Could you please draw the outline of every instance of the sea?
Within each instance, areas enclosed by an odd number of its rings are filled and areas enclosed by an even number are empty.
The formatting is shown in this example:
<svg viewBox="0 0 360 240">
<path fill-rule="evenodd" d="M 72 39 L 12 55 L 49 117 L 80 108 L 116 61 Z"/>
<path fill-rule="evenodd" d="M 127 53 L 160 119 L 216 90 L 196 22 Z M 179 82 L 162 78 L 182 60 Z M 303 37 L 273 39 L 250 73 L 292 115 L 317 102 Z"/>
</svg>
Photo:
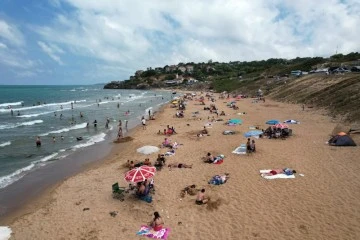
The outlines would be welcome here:
<svg viewBox="0 0 360 240">
<path fill-rule="evenodd" d="M 111 137 L 116 136 L 120 119 L 122 122 L 122 126 L 125 132 L 125 120 L 128 120 L 128 129 L 139 124 L 142 116 L 148 117 L 149 113 L 153 113 L 174 96 L 171 92 L 161 91 L 120 90 L 104 89 L 102 85 L 68 86 L 10 86 L 0 86 L 0 189 L 5 188 L 18 181 L 27 175 L 57 161 L 63 161 L 82 149 L 94 147 L 102 141 L 112 141 Z M 41 147 L 36 146 L 37 136 L 41 141 Z M 111 122 L 106 126 L 107 118 Z M 97 127 L 93 126 L 96 119 Z"/>
</svg>

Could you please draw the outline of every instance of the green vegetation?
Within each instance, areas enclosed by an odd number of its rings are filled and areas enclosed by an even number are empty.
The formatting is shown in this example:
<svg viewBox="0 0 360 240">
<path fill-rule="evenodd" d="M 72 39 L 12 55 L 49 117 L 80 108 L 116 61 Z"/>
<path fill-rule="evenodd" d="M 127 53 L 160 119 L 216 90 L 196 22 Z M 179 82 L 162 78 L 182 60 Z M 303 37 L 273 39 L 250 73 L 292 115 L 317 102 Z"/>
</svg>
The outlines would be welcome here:
<svg viewBox="0 0 360 240">
<path fill-rule="evenodd" d="M 213 62 L 211 59 L 206 63 L 179 63 L 178 65 L 166 66 L 162 68 L 149 68 L 144 71 L 138 71 L 128 80 L 119 82 L 115 81 L 105 85 L 104 88 L 125 89 L 143 89 L 164 87 L 194 89 L 212 89 L 218 92 L 225 91 L 250 95 L 254 95 L 259 88 L 263 89 L 266 95 L 278 100 L 296 103 L 303 103 L 327 109 L 331 114 L 344 116 L 344 120 L 355 121 L 360 121 L 360 73 L 347 73 L 344 75 L 327 75 L 323 73 L 312 74 L 300 76 L 291 76 L 291 71 L 299 70 L 303 72 L 330 67 L 334 69 L 338 67 L 346 67 L 349 69 L 353 66 L 360 66 L 360 53 L 353 52 L 346 55 L 342 54 L 335 54 L 329 58 L 315 57 L 297 58 L 289 60 L 272 58 L 267 60 L 258 61 L 242 62 L 238 61 L 226 63 Z M 175 85 L 171 83 L 167 80 L 176 80 L 179 82 Z M 199 82 L 190 81 L 195 78 Z"/>
</svg>

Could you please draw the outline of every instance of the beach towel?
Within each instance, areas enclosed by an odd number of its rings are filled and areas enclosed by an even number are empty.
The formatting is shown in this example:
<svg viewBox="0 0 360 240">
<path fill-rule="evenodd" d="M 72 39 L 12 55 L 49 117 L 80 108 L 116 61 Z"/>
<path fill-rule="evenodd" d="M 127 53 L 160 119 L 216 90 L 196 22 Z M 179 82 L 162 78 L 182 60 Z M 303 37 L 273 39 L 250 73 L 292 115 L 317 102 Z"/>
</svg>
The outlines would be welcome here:
<svg viewBox="0 0 360 240">
<path fill-rule="evenodd" d="M 242 144 L 233 151 L 232 152 L 232 153 L 237 154 L 246 154 L 246 144 Z"/>
<path fill-rule="evenodd" d="M 0 226 L 0 240 L 8 240 L 10 238 L 12 231 L 10 228 L 11 227 L 4 226 Z"/>
<path fill-rule="evenodd" d="M 265 173 L 270 173 L 271 169 L 267 169 L 269 170 L 260 170 L 260 173 L 263 178 L 267 179 L 271 180 L 269 179 L 285 178 L 287 179 L 288 178 L 295 178 L 295 175 L 294 174 L 290 175 L 282 174 L 278 174 L 270 176 L 266 176 Z"/>
<path fill-rule="evenodd" d="M 227 179 L 226 181 L 226 176 L 215 175 L 216 176 L 213 176 L 211 180 L 207 183 L 214 185 L 220 185 L 226 183 Z"/>
<path fill-rule="evenodd" d="M 143 196 L 139 196 L 139 199 L 148 203 L 151 203 L 152 201 L 152 196 L 150 195 L 147 195 Z"/>
<path fill-rule="evenodd" d="M 167 239 L 168 235 L 169 235 L 170 229 L 168 228 L 163 228 L 159 231 L 154 231 L 151 227 L 144 225 L 142 225 L 140 229 L 136 234 L 137 235 L 141 236 L 145 236 L 154 239 Z"/>
</svg>

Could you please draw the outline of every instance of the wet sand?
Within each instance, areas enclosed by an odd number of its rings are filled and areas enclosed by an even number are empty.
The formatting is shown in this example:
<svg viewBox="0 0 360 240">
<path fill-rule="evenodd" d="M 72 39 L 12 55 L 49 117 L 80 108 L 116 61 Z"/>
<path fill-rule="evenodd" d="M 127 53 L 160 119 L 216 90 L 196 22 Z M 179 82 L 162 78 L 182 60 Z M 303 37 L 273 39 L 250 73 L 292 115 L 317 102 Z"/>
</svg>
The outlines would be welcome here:
<svg viewBox="0 0 360 240">
<path fill-rule="evenodd" d="M 245 122 L 240 126 L 226 126 L 221 122 L 212 123 L 209 136 L 199 138 L 194 135 L 202 129 L 208 116 L 213 116 L 195 101 L 190 100 L 183 119 L 173 117 L 176 110 L 167 106 L 157 114 L 157 119 L 149 122 L 146 131 L 139 127 L 131 134 L 133 141 L 117 144 L 104 162 L 66 180 L 42 198 L 51 197 L 51 201 L 10 223 L 14 233 L 12 239 L 147 239 L 135 235 L 141 225 L 150 221 L 154 211 L 159 211 L 165 221 L 165 226 L 172 228 L 168 239 L 350 239 L 360 239 L 360 193 L 357 178 L 360 168 L 360 147 L 331 147 L 325 144 L 336 124 L 324 112 L 314 109 L 301 110 L 301 106 L 275 102 L 267 100 L 266 103 L 252 103 L 251 98 L 238 101 L 239 111 L 226 107 L 226 100 L 217 99 L 216 106 L 228 114 L 223 119 L 240 118 Z M 123 177 L 126 170 L 123 165 L 128 159 L 143 161 L 146 156 L 136 152 L 137 148 L 146 145 L 159 145 L 165 137 L 156 133 L 167 125 L 174 126 L 178 134 L 169 138 L 182 144 L 176 151 L 176 155 L 166 159 L 167 163 L 180 163 L 193 164 L 193 169 L 164 169 L 158 172 L 154 178 L 156 190 L 151 204 L 136 199 L 128 194 L 123 202 L 112 198 L 111 185 L 116 181 L 122 186 L 128 186 Z M 298 119 L 302 124 L 291 125 L 294 135 L 286 140 L 274 139 L 256 139 L 257 152 L 249 156 L 243 156 L 230 153 L 239 145 L 247 140 L 242 134 L 248 130 L 249 126 L 258 125 L 265 129 L 265 121 L 271 119 Z M 211 198 L 212 204 L 200 206 L 194 204 L 195 196 L 180 197 L 180 190 L 189 184 L 196 184 L 198 189 L 204 187 Z M 267 180 L 260 177 L 258 170 L 289 167 L 304 175 L 296 174 L 296 179 L 281 179 Z M 208 152 L 225 155 L 224 163 L 219 165 L 203 163 L 201 159 Z M 208 180 L 215 174 L 231 173 L 227 183 L 219 186 L 208 185 Z M 241 134 L 227 136 L 221 134 L 225 130 L 236 130 Z M 200 111 L 199 120 L 193 118 L 191 112 Z M 117 217 L 110 216 L 110 211 L 118 211 Z M 156 153 L 149 156 L 152 163 L 156 158 Z M 246 112 L 246 115 L 237 115 L 238 112 Z"/>
</svg>

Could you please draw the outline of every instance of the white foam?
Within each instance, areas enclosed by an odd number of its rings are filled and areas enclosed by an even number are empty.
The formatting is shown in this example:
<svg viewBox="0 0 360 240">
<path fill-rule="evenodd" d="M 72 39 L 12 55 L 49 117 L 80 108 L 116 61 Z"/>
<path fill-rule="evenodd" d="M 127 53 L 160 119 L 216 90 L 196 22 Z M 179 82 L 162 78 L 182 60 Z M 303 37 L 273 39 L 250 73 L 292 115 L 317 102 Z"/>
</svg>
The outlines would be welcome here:
<svg viewBox="0 0 360 240">
<path fill-rule="evenodd" d="M 24 102 L 20 101 L 19 102 L 5 103 L 1 103 L 0 106 L 1 107 L 15 106 L 20 105 Z"/>
<path fill-rule="evenodd" d="M 0 143 L 0 147 L 4 147 L 10 145 L 11 145 L 11 141 L 7 141 L 7 142 Z"/>
<path fill-rule="evenodd" d="M 50 160 L 55 157 L 59 153 L 54 153 L 41 159 L 30 163 L 31 164 L 27 166 L 17 170 L 14 172 L 8 175 L 1 177 L 0 178 L 0 189 L 5 187 L 19 180 L 24 176 L 26 175 L 26 171 L 27 172 L 34 168 L 37 164 L 42 163 L 43 163 Z"/>
<path fill-rule="evenodd" d="M 8 124 L 0 125 L 0 130 L 3 129 L 10 129 L 22 126 L 30 126 L 36 124 L 43 123 L 43 120 L 33 120 L 33 121 L 18 123 L 12 124 Z"/>
<path fill-rule="evenodd" d="M 87 123 L 80 123 L 82 124 L 78 124 L 68 128 L 59 129 L 59 130 L 52 131 L 39 135 L 40 136 L 46 136 L 50 134 L 56 134 L 65 132 L 69 132 L 69 131 L 78 129 L 85 128 L 87 125 Z"/>
<path fill-rule="evenodd" d="M 65 105 L 69 105 L 76 102 L 77 103 L 86 102 L 86 100 L 73 100 L 71 101 L 55 103 L 50 103 L 44 104 L 33 106 L 26 107 L 14 108 L 13 111 L 20 111 L 32 109 L 48 107 L 51 107 Z M 9 109 L 0 109 L 0 112 L 8 112 L 11 110 Z"/>
<path fill-rule="evenodd" d="M 101 133 L 92 137 L 85 143 L 79 144 L 72 147 L 73 151 L 74 150 L 81 148 L 87 147 L 95 144 L 96 143 L 106 140 L 105 139 L 106 134 L 105 133 Z"/>
<path fill-rule="evenodd" d="M 16 117 L 24 118 L 28 118 L 35 117 L 42 115 L 45 115 L 51 113 L 53 113 L 53 111 L 49 111 L 47 112 L 43 112 L 35 114 L 21 115 Z"/>
</svg>

